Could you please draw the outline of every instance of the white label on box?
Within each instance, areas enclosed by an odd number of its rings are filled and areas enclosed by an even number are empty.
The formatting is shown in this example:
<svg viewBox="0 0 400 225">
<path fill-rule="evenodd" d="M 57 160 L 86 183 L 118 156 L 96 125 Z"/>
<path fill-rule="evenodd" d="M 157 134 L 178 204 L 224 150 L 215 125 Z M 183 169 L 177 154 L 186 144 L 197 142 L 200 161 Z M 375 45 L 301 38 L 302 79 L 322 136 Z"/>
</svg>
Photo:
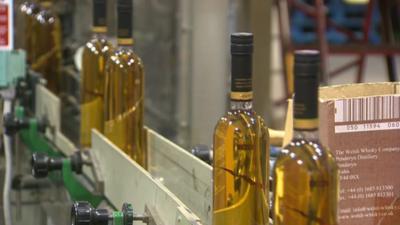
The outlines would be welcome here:
<svg viewBox="0 0 400 225">
<path fill-rule="evenodd" d="M 374 97 L 368 97 L 349 99 L 341 99 L 335 101 L 335 133 L 360 132 L 383 130 L 391 130 L 400 129 L 400 96 L 376 96 Z"/>
<path fill-rule="evenodd" d="M 0 0 L 0 50 L 9 50 L 13 49 L 13 0 Z"/>
<path fill-rule="evenodd" d="M 400 121 L 392 121 L 394 122 L 390 122 L 370 123 L 359 124 L 339 125 L 335 125 L 335 133 L 342 133 L 361 132 L 373 131 L 386 130 L 395 130 L 399 129 L 400 131 Z"/>
</svg>

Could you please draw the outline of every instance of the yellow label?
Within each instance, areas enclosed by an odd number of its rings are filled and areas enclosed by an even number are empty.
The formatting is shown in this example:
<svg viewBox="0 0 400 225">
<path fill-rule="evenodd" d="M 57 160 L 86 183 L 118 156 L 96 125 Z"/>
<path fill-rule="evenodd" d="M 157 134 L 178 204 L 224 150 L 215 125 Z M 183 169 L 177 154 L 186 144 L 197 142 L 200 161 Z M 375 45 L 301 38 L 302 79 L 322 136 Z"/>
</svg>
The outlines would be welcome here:
<svg viewBox="0 0 400 225">
<path fill-rule="evenodd" d="M 287 81 L 287 85 L 289 96 L 293 96 L 292 95 L 294 92 L 294 78 L 293 69 L 294 61 L 294 57 L 293 53 L 289 53 L 285 55 L 286 71 Z"/>
<path fill-rule="evenodd" d="M 230 99 L 237 100 L 251 100 L 253 97 L 253 93 L 252 91 L 250 92 L 231 92 L 230 97 L 232 98 Z"/>
<path fill-rule="evenodd" d="M 318 118 L 314 118 L 316 119 L 294 119 L 294 128 L 310 130 L 315 129 L 317 129 L 319 125 L 319 121 Z"/>
<path fill-rule="evenodd" d="M 134 44 L 134 40 L 131 38 L 119 38 L 117 39 L 118 45 L 132 45 Z"/>
<path fill-rule="evenodd" d="M 42 7 L 47 9 L 52 7 L 53 5 L 54 4 L 50 1 L 43 1 L 45 2 L 41 2 L 40 4 Z"/>
<path fill-rule="evenodd" d="M 107 27 L 101 26 L 95 26 L 92 28 L 92 32 L 97 33 L 106 33 L 107 31 Z"/>
<path fill-rule="evenodd" d="M 103 131 L 103 102 L 101 98 L 96 98 L 96 99 L 90 102 L 81 105 L 81 119 L 80 134 L 80 138 L 81 146 L 86 147 L 90 147 L 91 143 L 91 129 L 96 129 L 100 132 L 102 133 Z"/>
</svg>

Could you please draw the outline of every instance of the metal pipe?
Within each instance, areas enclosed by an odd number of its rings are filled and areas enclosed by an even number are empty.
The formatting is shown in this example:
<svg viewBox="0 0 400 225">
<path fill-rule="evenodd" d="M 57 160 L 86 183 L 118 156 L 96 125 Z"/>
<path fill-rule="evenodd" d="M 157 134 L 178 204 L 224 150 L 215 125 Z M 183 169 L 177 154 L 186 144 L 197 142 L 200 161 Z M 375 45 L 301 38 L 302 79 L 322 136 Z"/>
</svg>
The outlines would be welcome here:
<svg viewBox="0 0 400 225">
<path fill-rule="evenodd" d="M 366 17 L 364 21 L 363 28 L 363 40 L 364 44 L 368 44 L 369 33 L 371 25 L 373 9 L 374 3 L 375 5 L 375 0 L 371 0 L 370 2 L 369 0 L 368 6 L 366 12 Z M 360 59 L 359 68 L 358 66 L 357 76 L 355 82 L 357 83 L 361 83 L 363 80 L 363 76 L 365 68 L 366 59 L 366 55 L 364 54 L 360 54 L 359 61 Z"/>
<path fill-rule="evenodd" d="M 316 20 L 318 38 L 320 51 L 321 53 L 321 69 L 322 75 L 320 79 L 322 85 L 327 85 L 329 84 L 329 79 L 327 70 L 328 66 L 328 53 L 329 49 L 326 37 L 326 11 L 324 6 L 324 2 L 321 0 L 315 0 L 315 2 L 317 13 L 317 22 Z"/>
<path fill-rule="evenodd" d="M 6 166 L 5 171 L 4 187 L 3 192 L 3 201 L 4 219 L 5 225 L 12 225 L 12 217 L 11 210 L 10 197 L 12 178 L 13 171 L 12 170 L 12 140 L 10 136 L 4 133 L 3 136 L 4 143 L 5 159 Z M 9 98 L 4 100 L 3 115 L 5 115 L 12 112 L 12 102 Z"/>
</svg>

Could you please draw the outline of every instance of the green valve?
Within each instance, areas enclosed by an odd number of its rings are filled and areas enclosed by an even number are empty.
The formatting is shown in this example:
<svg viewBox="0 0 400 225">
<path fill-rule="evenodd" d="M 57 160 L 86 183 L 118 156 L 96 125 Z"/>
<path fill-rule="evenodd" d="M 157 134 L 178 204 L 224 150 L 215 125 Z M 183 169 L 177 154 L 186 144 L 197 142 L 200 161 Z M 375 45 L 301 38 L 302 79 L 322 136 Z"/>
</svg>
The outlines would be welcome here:
<svg viewBox="0 0 400 225">
<path fill-rule="evenodd" d="M 113 218 L 113 225 L 125 225 L 124 222 L 124 213 L 119 211 L 116 211 L 112 213 L 113 215 L 112 214 Z"/>
<path fill-rule="evenodd" d="M 15 109 L 15 114 L 18 119 L 23 119 L 25 114 L 24 111 L 24 107 L 20 106 L 16 106 Z"/>
<path fill-rule="evenodd" d="M 43 136 L 45 130 L 45 126 L 43 123 L 39 124 L 37 119 L 32 118 L 30 119 L 26 119 L 25 111 L 24 107 L 20 106 L 15 106 L 15 117 L 20 124 L 19 133 L 21 140 L 32 152 L 38 152 L 45 153 L 50 156 L 54 157 L 55 156 L 60 156 L 62 155 L 53 149 L 53 148 L 46 140 Z"/>
</svg>

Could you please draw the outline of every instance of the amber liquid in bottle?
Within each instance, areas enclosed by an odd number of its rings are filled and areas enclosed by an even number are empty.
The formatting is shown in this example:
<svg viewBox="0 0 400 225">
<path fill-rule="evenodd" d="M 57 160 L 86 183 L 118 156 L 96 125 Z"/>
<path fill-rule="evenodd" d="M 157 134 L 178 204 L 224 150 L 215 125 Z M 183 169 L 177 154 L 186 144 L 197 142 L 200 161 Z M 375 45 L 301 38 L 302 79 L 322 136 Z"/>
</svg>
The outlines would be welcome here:
<svg viewBox="0 0 400 225">
<path fill-rule="evenodd" d="M 252 92 L 251 71 L 252 61 L 251 57 L 253 36 L 247 33 L 236 33 L 231 36 L 232 66 L 232 77 L 231 108 L 229 112 L 219 120 L 216 126 L 214 134 L 213 169 L 213 225 L 223 225 L 227 224 L 236 225 L 265 225 L 269 224 L 269 198 L 268 194 L 269 160 L 269 136 L 268 131 L 262 119 L 252 109 Z"/>
<path fill-rule="evenodd" d="M 338 181 L 338 170 L 333 156 L 330 151 L 319 143 L 318 134 L 318 97 L 319 55 L 318 51 L 297 51 L 295 58 L 295 87 L 294 110 L 294 134 L 291 143 L 284 148 L 275 163 L 273 173 L 274 184 L 273 188 L 274 193 L 273 212 L 274 225 L 337 225 Z"/>
<path fill-rule="evenodd" d="M 118 49 L 112 53 L 108 61 L 106 71 L 105 114 L 105 128 L 104 132 L 107 137 L 134 160 L 143 167 L 147 169 L 147 155 L 145 143 L 145 133 L 143 125 L 144 107 L 144 68 L 141 59 L 136 55 L 131 47 L 133 43 L 132 34 L 132 0 L 118 0 Z"/>
<path fill-rule="evenodd" d="M 106 35 L 107 30 L 106 23 L 106 0 L 93 0 L 93 30 L 94 34 L 92 39 L 86 43 L 83 53 L 82 61 L 81 82 L 81 112 L 80 143 L 82 148 L 89 148 L 91 145 L 91 129 L 96 129 L 103 134 L 104 130 L 104 100 L 105 78 L 105 69 L 107 60 L 112 48 L 112 44 L 107 40 Z"/>
<path fill-rule="evenodd" d="M 40 4 L 41 9 L 35 17 L 32 24 L 32 33 L 30 42 L 32 47 L 31 54 L 31 68 L 35 71 L 41 73 L 47 81 L 47 86 L 53 93 L 58 94 L 60 91 L 62 80 L 61 74 L 62 60 L 62 33 L 60 21 L 57 15 L 54 14 L 51 9 L 53 3 L 50 1 L 42 1 Z"/>
<path fill-rule="evenodd" d="M 15 21 L 16 27 L 15 42 L 16 48 L 21 48 L 26 50 L 27 56 L 27 62 L 31 64 L 32 58 L 32 47 L 33 47 L 31 42 L 33 29 L 32 25 L 35 18 L 40 9 L 39 5 L 33 1 L 24 1 L 18 8 L 16 18 L 16 23 Z"/>
</svg>

